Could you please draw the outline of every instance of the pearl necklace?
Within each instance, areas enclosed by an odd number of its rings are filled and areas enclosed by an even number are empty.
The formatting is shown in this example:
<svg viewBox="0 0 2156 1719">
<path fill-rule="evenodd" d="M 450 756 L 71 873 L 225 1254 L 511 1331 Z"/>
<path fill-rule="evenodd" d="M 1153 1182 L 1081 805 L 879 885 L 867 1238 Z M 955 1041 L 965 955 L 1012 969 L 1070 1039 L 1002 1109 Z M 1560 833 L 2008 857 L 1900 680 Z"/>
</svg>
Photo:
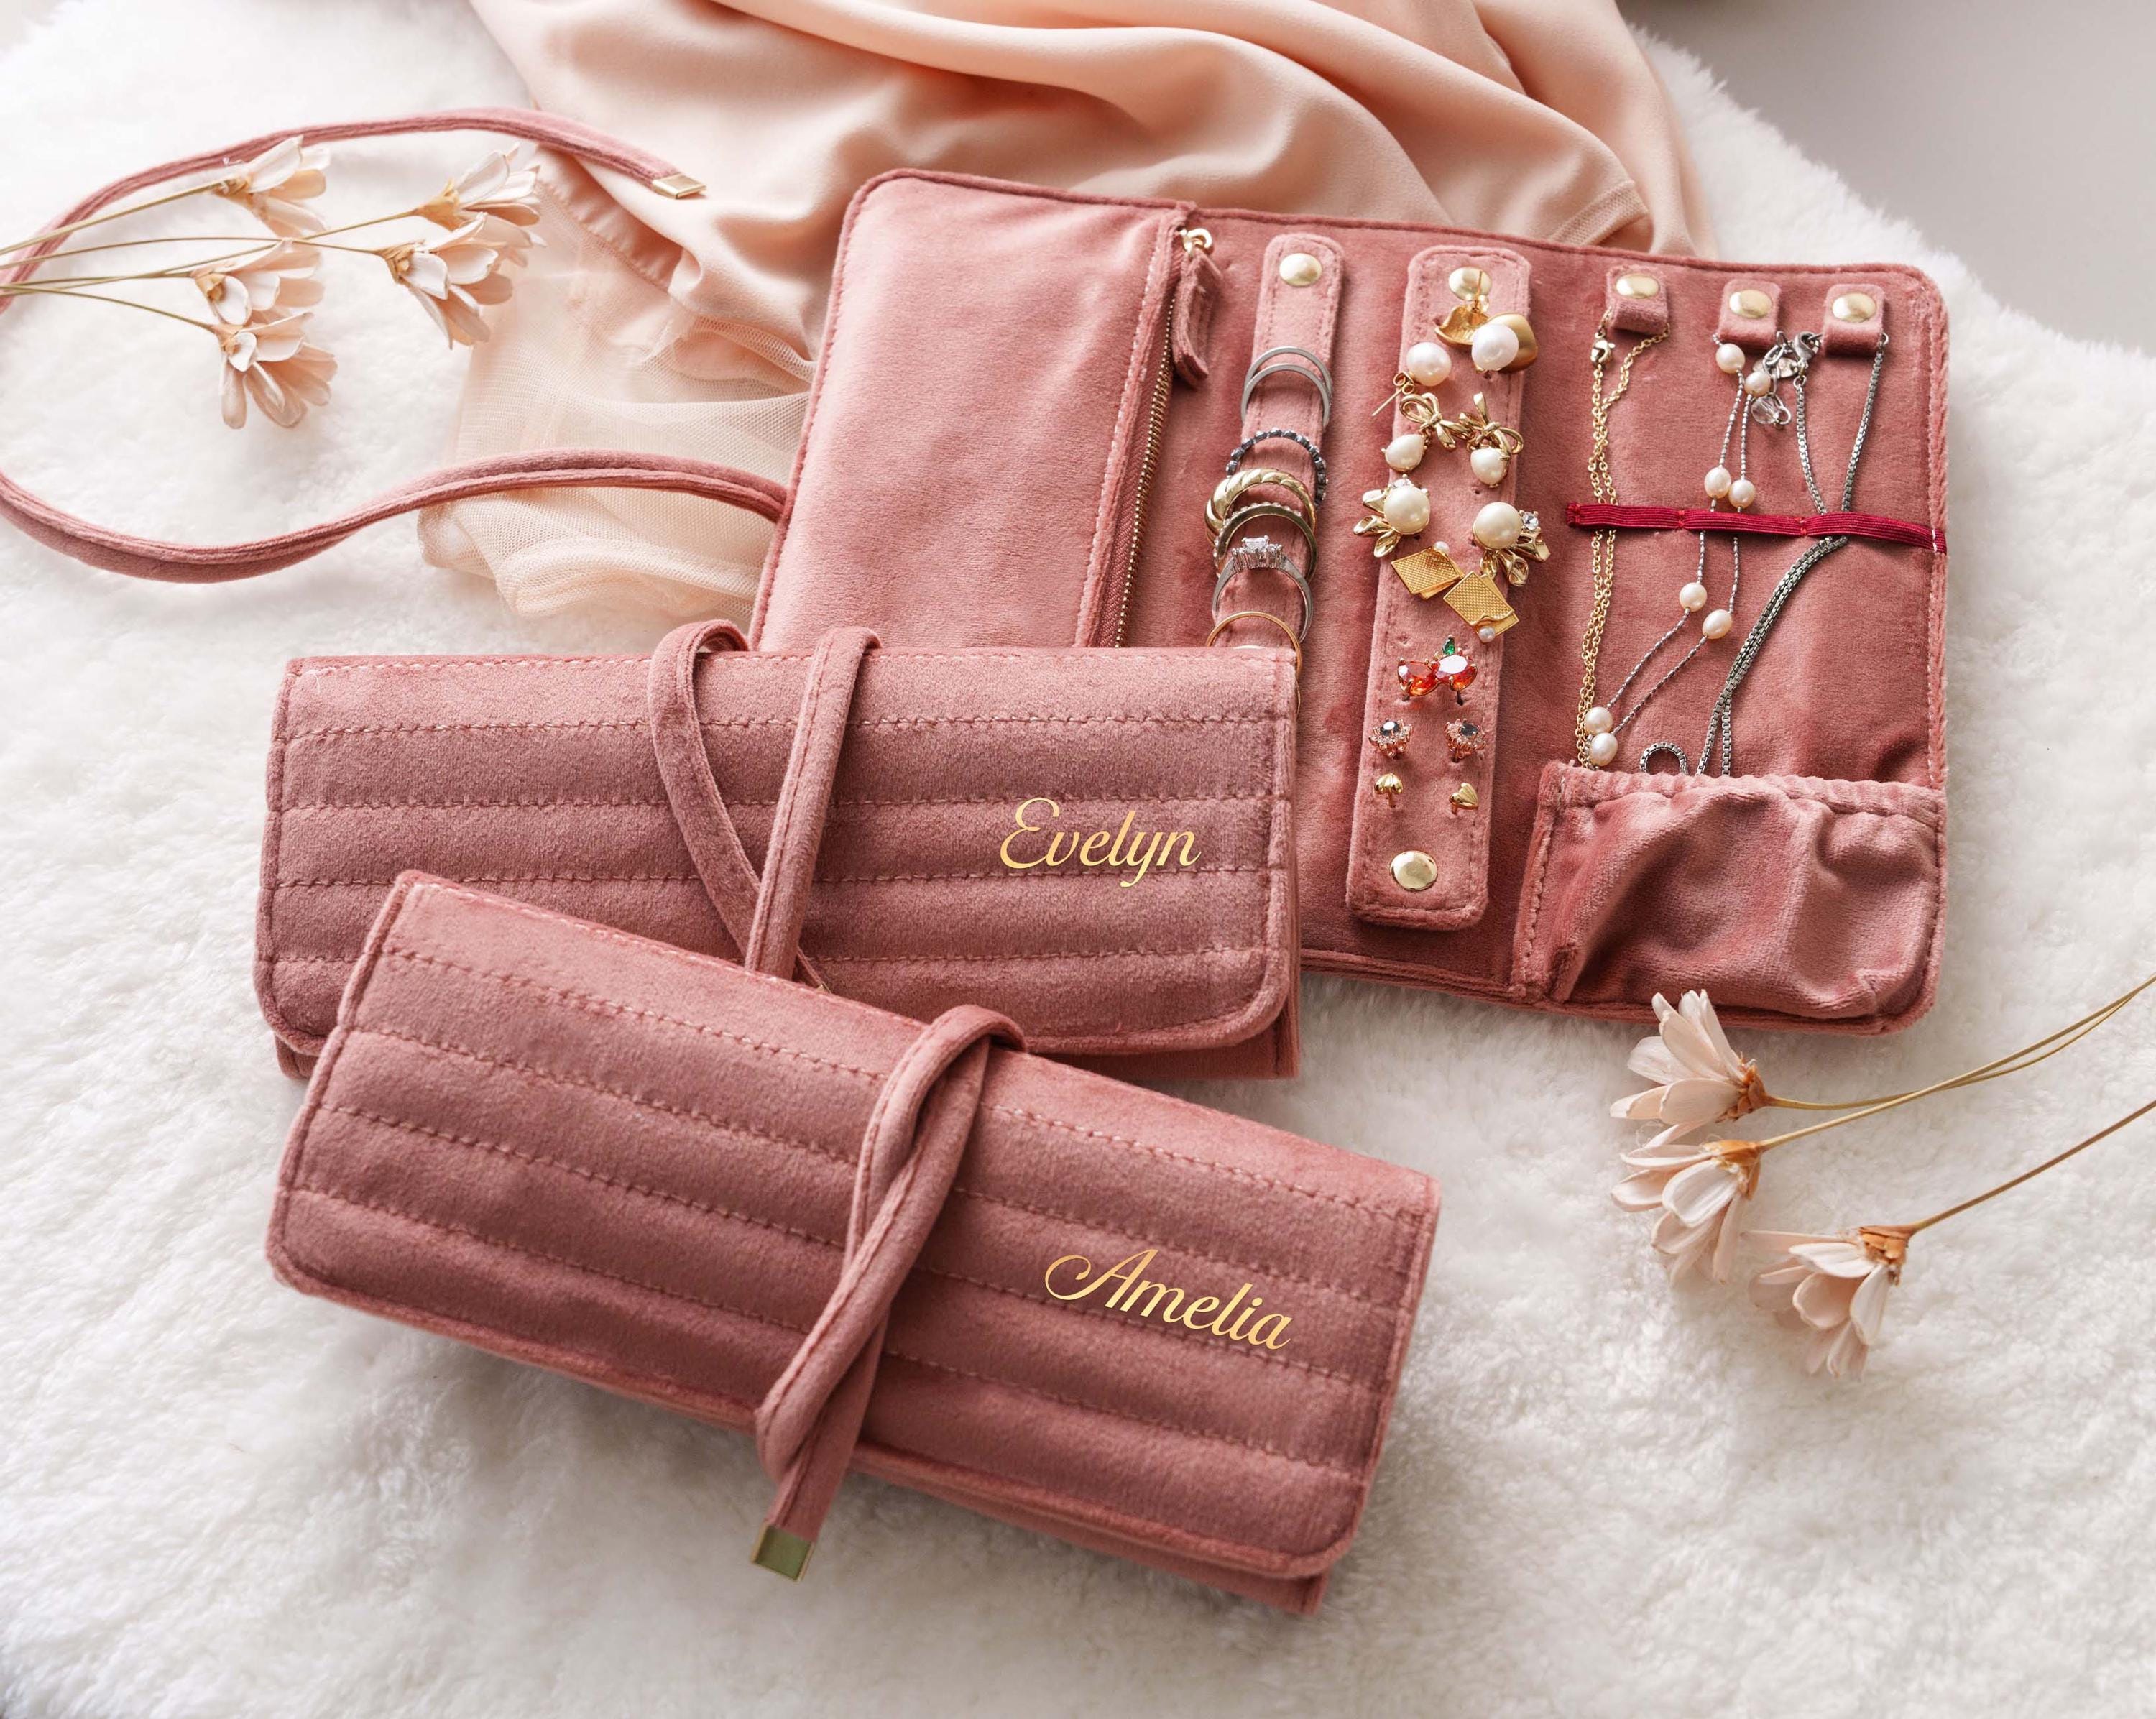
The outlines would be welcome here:
<svg viewBox="0 0 2156 1719">
<path fill-rule="evenodd" d="M 1721 775 L 1730 776 L 1734 771 L 1733 705 L 1747 675 L 1791 597 L 1810 572 L 1853 540 L 1845 535 L 1820 538 L 1798 557 L 1781 578 L 1740 649 L 1712 711 L 1696 773 L 1705 774 L 1718 738 Z M 1805 485 L 1815 511 L 1827 511 L 1815 475 L 1809 432 L 1806 390 L 1809 365 L 1821 343 L 1818 335 L 1799 334 L 1789 346 L 1794 357 L 1790 372 L 1799 459 Z M 1876 348 L 1860 421 L 1852 440 L 1840 499 L 1840 511 L 1853 510 L 1858 469 L 1870 434 L 1889 342 L 1882 330 Z M 1676 755 L 1682 770 L 1683 753 L 1672 744 L 1665 742 L 1650 749 L 1650 753 L 1666 748 Z"/>
<path fill-rule="evenodd" d="M 1576 716 L 1576 757 L 1581 764 L 1602 768 L 1615 757 L 1616 741 L 1606 731 L 1607 711 L 1596 703 L 1596 675 L 1600 647 L 1614 598 L 1618 531 L 1605 526 L 1594 531 L 1590 541 L 1593 604 L 1582 644 L 1583 674 Z M 1635 364 L 1641 355 L 1667 337 L 1667 328 L 1636 341 L 1624 357 L 1614 386 L 1604 392 L 1605 368 L 1616 349 L 1607 316 L 1598 326 L 1591 349 L 1590 408 L 1592 440 L 1588 465 L 1591 491 L 1597 502 L 1614 505 L 1619 498 L 1609 456 L 1609 419 L 1614 408 L 1630 389 Z"/>
</svg>

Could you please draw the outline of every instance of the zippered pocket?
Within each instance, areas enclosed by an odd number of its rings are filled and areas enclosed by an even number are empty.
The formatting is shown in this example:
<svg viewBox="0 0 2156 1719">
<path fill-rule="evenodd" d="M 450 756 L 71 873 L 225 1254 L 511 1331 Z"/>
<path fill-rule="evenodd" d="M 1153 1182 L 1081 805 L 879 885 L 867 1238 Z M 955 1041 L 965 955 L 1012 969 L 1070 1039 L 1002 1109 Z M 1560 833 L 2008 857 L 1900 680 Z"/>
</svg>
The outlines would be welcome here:
<svg viewBox="0 0 2156 1719">
<path fill-rule="evenodd" d="M 1112 479 L 1102 490 L 1101 521 L 1086 578 L 1087 599 L 1080 618 L 1079 644 L 1122 647 L 1127 639 L 1132 598 L 1142 553 L 1172 398 L 1178 377 L 1194 382 L 1205 377 L 1212 309 L 1218 299 L 1221 276 L 1211 255 L 1214 240 L 1204 228 L 1188 225 L 1186 209 L 1163 236 L 1163 254 L 1155 260 L 1164 284 L 1148 286 L 1148 316 L 1139 329 L 1132 354 L 1149 354 L 1142 368 L 1136 366 L 1116 423 L 1109 466 Z"/>
<path fill-rule="evenodd" d="M 1197 255 L 1179 239 L 1190 205 L 1147 208 L 1017 187 L 984 187 L 961 199 L 934 179 L 900 172 L 864 190 L 849 219 L 792 497 L 767 564 L 754 639 L 761 649 L 805 648 L 834 625 L 870 620 L 886 644 L 1058 646 L 1114 643 L 1142 524 L 1139 505 L 1168 408 L 1185 260 Z"/>
</svg>

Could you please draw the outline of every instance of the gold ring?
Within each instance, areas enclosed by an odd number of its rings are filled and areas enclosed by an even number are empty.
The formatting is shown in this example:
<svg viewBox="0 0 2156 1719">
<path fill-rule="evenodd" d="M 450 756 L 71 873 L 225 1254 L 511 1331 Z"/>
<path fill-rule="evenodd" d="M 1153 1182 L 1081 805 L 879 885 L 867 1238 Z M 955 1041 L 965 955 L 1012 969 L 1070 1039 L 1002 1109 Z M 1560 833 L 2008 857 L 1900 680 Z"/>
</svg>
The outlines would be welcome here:
<svg viewBox="0 0 2156 1719">
<path fill-rule="evenodd" d="M 1256 618 L 1269 622 L 1282 632 L 1294 656 L 1295 670 L 1298 680 L 1302 663 L 1302 652 L 1301 644 L 1290 627 L 1282 618 L 1266 611 L 1251 609 L 1234 612 L 1217 621 L 1209 634 L 1205 643 L 1209 648 L 1228 627 L 1242 619 Z M 1242 649 L 1262 648 L 1253 646 L 1234 647 Z"/>
<path fill-rule="evenodd" d="M 1259 485 L 1270 485 L 1287 491 L 1314 525 L 1317 506 L 1309 489 L 1294 475 L 1271 468 L 1251 468 L 1229 475 L 1217 485 L 1205 509 L 1209 531 L 1217 539 L 1225 520 L 1248 490 Z"/>
</svg>

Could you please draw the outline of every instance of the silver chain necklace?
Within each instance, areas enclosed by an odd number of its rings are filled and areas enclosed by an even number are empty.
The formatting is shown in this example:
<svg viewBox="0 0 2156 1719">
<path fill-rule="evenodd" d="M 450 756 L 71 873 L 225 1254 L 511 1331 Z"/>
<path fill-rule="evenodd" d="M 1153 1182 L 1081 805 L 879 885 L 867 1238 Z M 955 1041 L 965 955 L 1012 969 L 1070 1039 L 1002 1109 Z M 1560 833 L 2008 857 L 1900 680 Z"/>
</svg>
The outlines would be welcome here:
<svg viewBox="0 0 2156 1719">
<path fill-rule="evenodd" d="M 1792 595 L 1812 570 L 1853 540 L 1845 535 L 1823 537 L 1803 552 L 1784 574 L 1739 649 L 1710 714 L 1696 771 L 1675 742 L 1659 741 L 1643 752 L 1639 767 L 1645 770 L 1656 754 L 1668 751 L 1676 760 L 1681 773 L 1706 774 L 1718 746 L 1721 775 L 1735 773 L 1733 706 L 1740 688 Z M 1801 334 L 1770 351 L 1767 363 L 1785 365 L 1794 400 L 1793 415 L 1804 480 L 1816 512 L 1828 511 L 1816 479 L 1807 416 L 1808 367 L 1821 345 L 1818 335 Z M 1861 416 L 1851 447 L 1839 511 L 1852 511 L 1857 474 L 1873 420 L 1888 342 L 1883 331 L 1875 352 Z"/>
</svg>

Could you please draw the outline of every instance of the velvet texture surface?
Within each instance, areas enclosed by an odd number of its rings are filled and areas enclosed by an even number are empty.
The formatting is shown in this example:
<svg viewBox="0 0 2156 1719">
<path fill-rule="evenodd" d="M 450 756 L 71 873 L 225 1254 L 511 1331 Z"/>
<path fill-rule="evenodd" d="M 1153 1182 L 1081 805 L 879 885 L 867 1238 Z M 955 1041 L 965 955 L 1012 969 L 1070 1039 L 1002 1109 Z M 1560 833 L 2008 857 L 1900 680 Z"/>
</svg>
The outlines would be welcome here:
<svg viewBox="0 0 2156 1719">
<path fill-rule="evenodd" d="M 387 896 L 291 1134 L 270 1234 L 272 1264 L 295 1286 L 733 1427 L 756 1422 L 768 1465 L 789 1479 L 808 1375 L 834 1403 L 829 1347 L 860 1229 L 863 1142 L 885 1126 L 906 1067 L 941 1032 L 808 987 L 449 884 L 408 875 Z M 1427 1267 L 1439 1203 L 1435 1183 L 1418 1173 L 998 1046 L 968 1049 L 953 1037 L 969 1124 L 940 1212 L 901 1281 L 887 1272 L 855 1422 L 826 1446 L 869 1473 L 1293 1611 L 1314 1611 L 1366 1503 Z M 1137 1255 L 1143 1280 L 1176 1291 L 1118 1309 L 1078 1291 Z"/>
<path fill-rule="evenodd" d="M 670 634 L 654 656 L 319 658 L 287 666 L 270 755 L 255 967 L 264 1013 L 287 1052 L 305 1058 L 320 1049 L 372 917 L 398 872 L 419 868 L 706 952 L 737 956 L 783 917 L 807 950 L 806 978 L 921 1019 L 958 1003 L 978 1003 L 1009 1014 L 1039 1050 L 1123 1059 L 1149 1074 L 1282 1075 L 1296 1065 L 1297 942 L 1291 810 L 1295 740 L 1291 664 L 1283 652 L 868 649 L 856 629 L 845 673 L 818 673 L 831 648 L 747 654 L 728 626 L 693 623 Z"/>
<path fill-rule="evenodd" d="M 1676 740 L 1693 758 L 1735 653 L 1804 541 L 1748 537 L 1732 632 L 1658 693 L 1609 775 L 1573 762 L 1582 639 L 1594 604 L 1588 531 L 1565 524 L 1567 505 L 1588 500 L 1589 349 L 1619 253 L 1377 222 L 1308 221 L 900 172 L 872 185 L 854 207 L 789 506 L 778 526 L 752 639 L 762 648 L 798 646 L 843 618 L 873 623 L 891 643 L 1199 644 L 1210 627 L 1211 561 L 1199 515 L 1244 425 L 1239 382 L 1255 344 L 1260 262 L 1280 233 L 1312 231 L 1342 253 L 1327 454 L 1335 492 L 1321 521 L 1299 713 L 1298 871 L 1306 963 L 1528 1006 L 1626 1017 L 1654 993 L 1707 983 L 1737 1021 L 1878 1031 L 1914 1020 L 1934 996 L 1943 895 L 1944 312 L 1932 282 L 1906 266 L 1751 268 L 1671 257 L 1629 259 L 1656 281 L 1672 335 L 1644 357 L 1611 425 L 1611 463 L 1625 502 L 1691 506 L 1718 453 L 1737 382 L 1714 363 L 1715 336 L 1735 332 L 1754 362 L 1778 331 L 1823 330 L 1851 283 L 1870 282 L 1890 341 L 1853 505 L 1912 525 L 1917 542 L 1852 540 L 1794 588 L 1734 702 L 1736 777 L 1635 783 L 1627 767 L 1650 740 Z M 1523 451 L 1507 478 L 1554 550 L 1515 597 L 1520 623 L 1486 647 L 1442 601 L 1402 601 L 1393 574 L 1350 530 L 1363 487 L 1384 481 L 1382 426 L 1411 286 L 1481 256 L 1503 280 L 1492 309 L 1530 315 L 1541 357 L 1516 377 Z M 1459 714 L 1491 731 L 1477 811 L 1454 813 L 1438 735 L 1409 754 L 1399 829 L 1422 829 L 1463 911 L 1450 928 L 1414 928 L 1417 895 L 1389 887 L 1364 735 L 1402 658 L 1431 654 L 1454 633 L 1504 670 L 1455 708 L 1444 694 L 1406 713 L 1434 730 Z M 1700 552 L 1689 531 L 1624 531 L 1600 682 L 1607 692 L 1672 620 Z M 1152 394 L 1193 224 L 1207 229 L 1218 279 L 1206 376 L 1173 383 L 1137 557 L 1129 553 Z M 1831 509 L 1865 407 L 1871 347 L 1844 326 L 1811 366 L 1808 415 L 1819 477 Z M 1430 492 L 1432 523 L 1402 552 L 1443 539 L 1473 562 L 1469 526 L 1484 500 L 1460 454 L 1433 449 L 1415 476 Z M 1764 512 L 1810 512 L 1793 429 L 1753 427 L 1748 464 Z M 1714 605 L 1730 603 L 1728 539 L 1711 538 L 1707 579 Z M 1732 295 L 1765 281 L 1780 314 L 1730 321 Z M 1455 413 L 1481 381 L 1462 356 L 1439 397 Z M 1061 409 L 1039 413 L 1016 376 L 1045 387 Z"/>
</svg>

